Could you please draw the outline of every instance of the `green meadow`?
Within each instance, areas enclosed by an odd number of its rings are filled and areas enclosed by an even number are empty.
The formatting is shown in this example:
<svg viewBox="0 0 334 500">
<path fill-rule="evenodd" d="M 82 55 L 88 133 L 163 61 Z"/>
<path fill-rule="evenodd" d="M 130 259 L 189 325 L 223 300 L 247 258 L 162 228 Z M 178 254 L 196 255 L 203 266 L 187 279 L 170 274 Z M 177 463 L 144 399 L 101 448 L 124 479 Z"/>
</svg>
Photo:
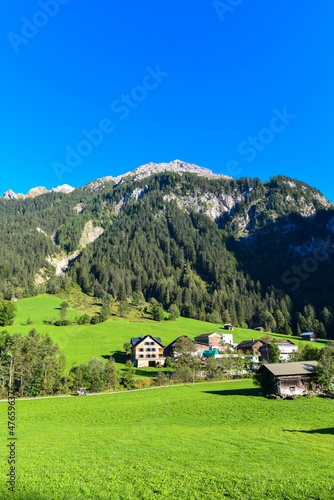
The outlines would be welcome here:
<svg viewBox="0 0 334 500">
<path fill-rule="evenodd" d="M 74 365 L 87 362 L 94 356 L 106 359 L 113 354 L 117 363 L 123 368 L 126 358 L 123 348 L 124 342 L 129 342 L 131 337 L 137 337 L 150 334 L 156 337 L 161 337 L 163 344 L 167 345 L 180 335 L 187 335 L 192 338 L 200 333 L 215 332 L 222 332 L 222 326 L 182 317 L 175 321 L 154 322 L 139 316 L 135 312 L 131 312 L 130 317 L 131 321 L 120 318 L 114 314 L 111 319 L 106 322 L 95 325 L 73 325 L 65 327 L 58 327 L 47 323 L 51 317 L 58 318 L 60 305 L 64 298 L 46 295 L 19 300 L 17 304 L 18 310 L 14 325 L 6 328 L 9 332 L 26 333 L 34 327 L 40 333 L 48 333 L 54 341 L 66 355 L 68 370 Z M 78 310 L 73 307 L 68 311 L 68 318 L 74 322 L 75 316 L 79 316 L 86 310 L 99 310 L 95 299 L 82 295 L 83 299 L 75 299 Z M 260 338 L 265 334 L 252 330 L 236 328 L 233 333 L 234 341 L 238 342 L 255 338 Z M 154 368 L 137 370 L 137 374 L 143 376 L 155 373 Z M 313 344 L 320 348 L 324 345 L 321 341 Z M 33 325 L 26 324 L 29 317 L 33 321 Z M 302 342 L 295 337 L 290 337 L 296 343 Z M 274 334 L 276 338 L 287 337 L 282 335 Z"/>
<path fill-rule="evenodd" d="M 304 398 L 291 401 L 266 399 L 258 396 L 252 381 L 238 381 L 163 388 L 96 396 L 72 397 L 17 401 L 17 490 L 15 494 L 6 492 L 7 453 L 5 444 L 1 448 L 0 499 L 14 498 L 18 500 L 85 499 L 145 500 L 160 499 L 180 500 L 184 499 L 295 500 L 332 500 L 334 496 L 334 434 L 333 419 L 334 401 L 321 398 Z M 5 443 L 7 435 L 5 425 L 0 426 L 1 443 Z M 1 402 L 1 415 L 5 415 L 6 403 Z"/>
</svg>

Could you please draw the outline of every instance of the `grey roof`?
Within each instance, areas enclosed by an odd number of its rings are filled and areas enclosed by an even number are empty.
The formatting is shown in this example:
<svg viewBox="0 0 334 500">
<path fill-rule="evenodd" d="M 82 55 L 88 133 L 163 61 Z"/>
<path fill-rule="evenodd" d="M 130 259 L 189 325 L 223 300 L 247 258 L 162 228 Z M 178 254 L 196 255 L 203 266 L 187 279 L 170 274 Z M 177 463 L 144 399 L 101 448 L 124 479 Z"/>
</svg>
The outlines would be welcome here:
<svg viewBox="0 0 334 500">
<path fill-rule="evenodd" d="M 134 346 L 141 342 L 142 341 L 149 337 L 153 339 L 159 343 L 163 347 L 164 347 L 163 345 L 160 337 L 154 337 L 150 335 L 146 335 L 145 337 L 132 337 L 131 340 L 131 344 Z"/>
<path fill-rule="evenodd" d="M 307 333 L 302 333 L 301 336 L 306 336 L 307 335 L 308 336 L 314 334 L 314 332 L 305 332 Z"/>
<path fill-rule="evenodd" d="M 296 375 L 309 374 L 313 372 L 318 363 L 317 361 L 303 361 L 301 362 L 275 363 L 267 364 L 261 366 L 259 370 L 267 369 L 275 376 L 283 376 Z"/>
</svg>

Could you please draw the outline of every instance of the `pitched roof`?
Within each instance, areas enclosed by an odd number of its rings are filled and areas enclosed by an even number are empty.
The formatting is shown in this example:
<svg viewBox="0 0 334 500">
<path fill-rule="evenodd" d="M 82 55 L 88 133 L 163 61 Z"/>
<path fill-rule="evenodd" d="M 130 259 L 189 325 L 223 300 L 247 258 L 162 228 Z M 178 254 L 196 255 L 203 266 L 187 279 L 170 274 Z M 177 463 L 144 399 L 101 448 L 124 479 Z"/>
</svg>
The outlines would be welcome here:
<svg viewBox="0 0 334 500">
<path fill-rule="evenodd" d="M 301 361 L 303 362 L 279 363 L 272 363 L 263 365 L 258 369 L 262 371 L 265 369 L 269 370 L 274 376 L 295 375 L 309 374 L 314 372 L 314 370 L 318 363 L 317 361 Z"/>
<path fill-rule="evenodd" d="M 212 333 L 200 334 L 195 337 L 195 339 L 205 338 L 211 335 L 216 335 L 221 336 L 221 334 L 216 332 L 210 332 Z"/>
<path fill-rule="evenodd" d="M 148 337 L 154 340 L 158 343 L 163 347 L 164 347 L 163 345 L 160 337 L 154 337 L 150 335 L 147 335 L 143 337 L 132 337 L 131 339 L 131 343 L 135 348 L 135 346 L 140 344 L 143 340 L 147 339 Z"/>
<path fill-rule="evenodd" d="M 180 336 L 173 341 L 169 344 L 168 344 L 167 348 L 168 347 L 175 345 L 175 344 L 178 340 L 182 338 L 186 338 L 192 341 L 193 342 L 195 342 L 186 335 L 182 335 L 184 336 Z"/>
<path fill-rule="evenodd" d="M 241 347 L 242 348 L 252 348 L 256 343 L 261 342 L 264 346 L 264 342 L 262 340 L 258 339 L 256 340 L 248 341 L 244 341 L 240 342 L 237 346 L 237 348 Z"/>
<path fill-rule="evenodd" d="M 302 333 L 301 336 L 305 336 L 314 335 L 316 334 L 313 332 L 305 332 L 307 333 Z"/>
</svg>

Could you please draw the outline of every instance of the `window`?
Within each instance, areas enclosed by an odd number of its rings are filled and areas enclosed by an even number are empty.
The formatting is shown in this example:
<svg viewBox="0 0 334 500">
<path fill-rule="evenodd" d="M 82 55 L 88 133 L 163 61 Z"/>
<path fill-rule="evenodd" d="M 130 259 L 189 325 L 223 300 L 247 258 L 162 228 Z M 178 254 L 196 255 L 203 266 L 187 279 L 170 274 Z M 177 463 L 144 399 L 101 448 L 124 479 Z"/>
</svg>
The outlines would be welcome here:
<svg viewBox="0 0 334 500">
<path fill-rule="evenodd" d="M 155 352 L 156 350 L 156 348 L 151 348 L 153 349 L 151 350 Z"/>
<path fill-rule="evenodd" d="M 145 350 L 142 348 L 140 348 L 139 351 L 142 352 Z"/>
<path fill-rule="evenodd" d="M 144 355 L 140 354 L 142 355 L 139 355 L 139 358 L 144 358 Z"/>
</svg>

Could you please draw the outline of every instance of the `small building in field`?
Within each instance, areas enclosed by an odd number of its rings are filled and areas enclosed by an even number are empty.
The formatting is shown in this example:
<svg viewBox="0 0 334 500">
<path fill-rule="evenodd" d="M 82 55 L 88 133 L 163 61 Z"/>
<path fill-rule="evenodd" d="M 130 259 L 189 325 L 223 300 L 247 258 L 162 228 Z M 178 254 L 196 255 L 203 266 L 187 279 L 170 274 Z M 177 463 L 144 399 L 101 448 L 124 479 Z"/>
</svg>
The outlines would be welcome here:
<svg viewBox="0 0 334 500">
<path fill-rule="evenodd" d="M 194 338 L 195 342 L 198 342 L 207 346 L 207 349 L 211 350 L 218 349 L 220 345 L 221 338 L 221 334 L 215 332 L 213 333 L 202 334 L 198 335 Z"/>
<path fill-rule="evenodd" d="M 257 327 L 253 330 L 263 332 L 265 331 L 263 327 Z"/>
<path fill-rule="evenodd" d="M 262 387 L 266 395 L 272 393 L 284 395 L 302 395 L 306 393 L 311 386 L 311 385 L 316 383 L 314 371 L 317 365 L 317 361 L 302 361 L 304 362 L 281 363 L 263 364 L 258 370 L 258 374 L 262 376 Z"/>
<path fill-rule="evenodd" d="M 252 339 L 251 341 L 244 341 L 240 342 L 236 347 L 236 350 L 242 350 L 244 354 L 245 354 L 249 352 L 254 354 L 258 354 L 260 347 L 264 346 L 264 342 L 261 340 L 256 340 Z"/>
<path fill-rule="evenodd" d="M 313 332 L 312 332 L 301 333 L 303 334 L 301 336 L 302 340 L 311 341 L 317 341 L 317 337 L 315 333 Z"/>
<path fill-rule="evenodd" d="M 165 361 L 164 352 L 164 347 L 161 341 L 160 337 L 154 337 L 150 335 L 146 335 L 148 336 L 136 337 L 131 338 L 131 360 L 136 367 L 145 367 L 152 366 L 163 365 Z"/>
<path fill-rule="evenodd" d="M 224 324 L 223 327 L 226 331 L 227 330 L 233 331 L 234 329 L 234 325 L 230 323 L 226 323 L 228 324 Z"/>
<path fill-rule="evenodd" d="M 224 344 L 229 344 L 233 345 L 233 334 L 222 333 L 221 336 L 221 342 L 226 343 Z"/>
</svg>

